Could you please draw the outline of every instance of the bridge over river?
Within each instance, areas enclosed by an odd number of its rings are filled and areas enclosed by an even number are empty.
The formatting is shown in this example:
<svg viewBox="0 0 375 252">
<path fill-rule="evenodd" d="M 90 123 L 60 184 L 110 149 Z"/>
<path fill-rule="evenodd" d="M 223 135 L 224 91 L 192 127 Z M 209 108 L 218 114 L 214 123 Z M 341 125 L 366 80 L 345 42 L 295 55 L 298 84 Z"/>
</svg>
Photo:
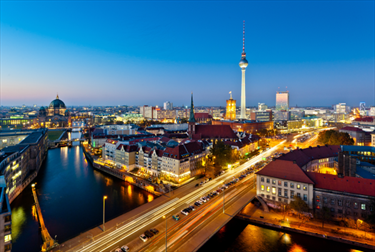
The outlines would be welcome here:
<svg viewBox="0 0 375 252">
<path fill-rule="evenodd" d="M 275 147 L 255 157 L 249 161 L 235 169 L 231 170 L 223 175 L 212 180 L 202 186 L 195 187 L 195 183 L 188 184 L 174 191 L 172 195 L 167 194 L 109 221 L 105 225 L 105 233 L 101 225 L 92 229 L 60 245 L 58 249 L 61 251 L 76 251 L 80 252 L 89 251 L 111 251 L 123 245 L 128 245 L 132 251 L 161 251 L 165 250 L 165 230 L 167 226 L 167 242 L 168 250 L 185 251 L 196 251 L 213 235 L 249 203 L 255 196 L 254 184 L 255 180 L 255 175 L 251 174 L 241 181 L 233 185 L 223 193 L 197 208 L 187 216 L 180 215 L 181 219 L 176 222 L 171 216 L 178 213 L 183 209 L 192 204 L 201 197 L 217 189 L 221 186 L 237 177 L 252 165 L 260 161 L 264 157 L 268 155 L 278 147 Z M 144 243 L 137 237 L 149 228 L 157 228 L 160 232 L 157 236 Z"/>
</svg>

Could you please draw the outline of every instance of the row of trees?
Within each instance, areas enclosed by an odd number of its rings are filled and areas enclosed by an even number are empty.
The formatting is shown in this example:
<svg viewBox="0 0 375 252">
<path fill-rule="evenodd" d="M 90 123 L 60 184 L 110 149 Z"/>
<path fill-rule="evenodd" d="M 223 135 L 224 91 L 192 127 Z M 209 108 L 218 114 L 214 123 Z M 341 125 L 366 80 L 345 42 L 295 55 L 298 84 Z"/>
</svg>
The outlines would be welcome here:
<svg viewBox="0 0 375 252">
<path fill-rule="evenodd" d="M 339 132 L 335 130 L 326 130 L 328 131 L 323 131 L 319 133 L 318 139 L 318 143 L 325 145 L 325 144 L 330 145 L 354 145 L 354 141 L 350 136 L 348 133 Z"/>
</svg>

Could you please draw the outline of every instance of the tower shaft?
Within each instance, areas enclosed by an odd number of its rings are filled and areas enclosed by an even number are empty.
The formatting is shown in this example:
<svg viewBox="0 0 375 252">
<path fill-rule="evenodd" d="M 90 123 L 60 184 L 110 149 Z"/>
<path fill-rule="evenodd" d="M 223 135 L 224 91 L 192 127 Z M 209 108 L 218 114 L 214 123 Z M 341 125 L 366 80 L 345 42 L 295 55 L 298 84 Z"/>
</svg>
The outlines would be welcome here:
<svg viewBox="0 0 375 252">
<path fill-rule="evenodd" d="M 241 70 L 242 72 L 241 89 L 241 110 L 240 119 L 246 119 L 246 95 L 245 78 L 245 74 L 246 68 L 242 68 Z"/>
</svg>

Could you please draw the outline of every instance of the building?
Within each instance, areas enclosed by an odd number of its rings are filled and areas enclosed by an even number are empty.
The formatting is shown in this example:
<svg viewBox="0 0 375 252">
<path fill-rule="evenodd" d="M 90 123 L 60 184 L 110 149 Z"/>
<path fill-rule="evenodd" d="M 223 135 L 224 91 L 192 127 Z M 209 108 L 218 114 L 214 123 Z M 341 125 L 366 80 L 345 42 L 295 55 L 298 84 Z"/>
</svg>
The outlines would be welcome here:
<svg viewBox="0 0 375 252">
<path fill-rule="evenodd" d="M 55 100 L 52 101 L 48 107 L 40 107 L 38 117 L 38 122 L 41 127 L 51 128 L 60 127 L 69 127 L 71 123 L 70 120 L 70 112 L 67 110 L 64 102 L 60 100 L 58 95 L 57 95 Z"/>
<path fill-rule="evenodd" d="M 0 251 L 9 252 L 11 251 L 12 245 L 12 228 L 11 222 L 12 224 L 11 211 L 10 204 L 7 193 L 6 192 L 6 182 L 4 178 L 4 176 L 0 176 L 0 193 L 1 191 L 0 198 Z"/>
<path fill-rule="evenodd" d="M 264 111 L 268 109 L 268 106 L 264 103 L 258 103 L 258 110 L 260 111 Z"/>
<path fill-rule="evenodd" d="M 290 111 L 282 110 L 278 110 L 280 111 L 274 111 L 273 116 L 273 120 L 276 121 L 286 121 L 290 120 Z"/>
<path fill-rule="evenodd" d="M 307 173 L 310 178 L 314 181 L 314 213 L 319 217 L 324 206 L 327 207 L 330 211 L 332 218 L 350 218 L 356 220 L 360 219 L 365 220 L 369 214 L 373 211 L 371 203 L 375 198 L 375 184 L 374 180 L 354 177 L 338 176 L 326 174 L 312 173 Z"/>
<path fill-rule="evenodd" d="M 289 109 L 289 92 L 287 91 L 277 91 L 276 96 L 276 111 L 288 111 Z"/>
<path fill-rule="evenodd" d="M 228 120 L 235 120 L 236 118 L 236 100 L 232 99 L 232 93 L 230 90 L 230 99 L 228 100 L 226 100 L 226 110 L 225 119 Z"/>
<path fill-rule="evenodd" d="M 340 114 L 345 114 L 350 112 L 350 107 L 345 104 L 347 103 L 340 103 L 334 106 L 335 113 Z"/>
<path fill-rule="evenodd" d="M 166 103 L 165 101 L 163 105 L 165 106 L 163 106 L 164 110 L 172 110 L 173 108 L 173 103 L 172 103 L 168 101 L 166 101 Z"/>
<path fill-rule="evenodd" d="M 361 162 L 366 162 L 375 165 L 375 147 L 367 146 L 350 146 L 344 145 L 339 148 L 342 150 L 340 150 L 344 155 L 348 155 L 355 158 L 355 159 L 360 161 Z"/>
<path fill-rule="evenodd" d="M 272 111 L 270 110 L 268 111 L 252 111 L 250 115 L 250 119 L 255 121 L 258 122 L 267 122 L 272 121 Z"/>
<path fill-rule="evenodd" d="M 371 134 L 374 132 L 368 132 L 356 127 L 347 126 L 340 129 L 339 132 L 348 133 L 353 140 L 354 140 L 354 144 L 360 146 L 370 146 L 371 144 Z"/>
<path fill-rule="evenodd" d="M 136 163 L 135 160 L 136 153 L 138 149 L 138 145 L 127 145 L 121 144 L 116 148 L 115 153 L 115 163 L 117 168 L 127 170 L 125 171 L 130 171 L 134 168 Z"/>
<path fill-rule="evenodd" d="M 37 175 L 47 154 L 48 146 L 48 129 L 41 129 L 32 131 L 25 139 L 18 144 L 13 146 L 8 146 L 0 151 L 0 173 L 4 177 L 6 185 L 6 192 L 9 198 L 10 203 L 22 192 Z"/>
<path fill-rule="evenodd" d="M 203 124 L 211 124 L 212 120 L 212 116 L 208 113 L 194 113 L 194 118 L 195 116 L 196 123 Z"/>
<path fill-rule="evenodd" d="M 228 126 L 233 130 L 231 131 L 240 132 L 244 132 L 250 134 L 255 134 L 261 130 L 263 129 L 272 130 L 274 129 L 274 123 L 273 121 L 265 122 L 258 122 L 250 120 L 236 121 L 225 121 L 213 120 L 212 122 L 212 126 L 220 125 L 223 126 Z"/>
<path fill-rule="evenodd" d="M 140 107 L 140 114 L 142 114 L 142 116 L 146 119 L 156 120 L 157 118 L 157 108 L 152 106 L 151 107 L 147 105 L 143 105 L 145 106 Z"/>
<path fill-rule="evenodd" d="M 246 58 L 245 47 L 245 21 L 243 21 L 243 50 L 241 55 L 241 59 L 239 63 L 239 65 L 241 69 L 242 74 L 241 85 L 241 110 L 240 119 L 246 119 L 246 94 L 245 79 L 245 75 L 246 67 L 248 66 L 248 62 Z"/>
<path fill-rule="evenodd" d="M 313 208 L 313 195 L 314 197 L 313 189 L 314 183 L 296 163 L 295 161 L 279 160 L 275 160 L 256 173 L 257 177 L 257 195 L 259 196 L 269 204 L 275 207 L 278 205 L 289 204 L 295 195 L 304 200 L 311 209 Z"/>
</svg>

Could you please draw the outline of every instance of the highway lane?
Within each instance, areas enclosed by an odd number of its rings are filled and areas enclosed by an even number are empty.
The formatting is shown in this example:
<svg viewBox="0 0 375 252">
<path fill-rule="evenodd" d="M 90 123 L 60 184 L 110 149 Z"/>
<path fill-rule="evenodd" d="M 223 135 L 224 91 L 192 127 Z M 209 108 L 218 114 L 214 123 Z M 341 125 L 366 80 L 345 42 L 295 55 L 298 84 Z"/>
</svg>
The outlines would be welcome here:
<svg viewBox="0 0 375 252">
<path fill-rule="evenodd" d="M 154 225 L 154 226 L 163 221 L 161 216 L 169 215 L 177 209 L 184 207 L 202 195 L 206 195 L 221 185 L 226 180 L 241 173 L 246 169 L 260 161 L 274 152 L 286 142 L 284 140 L 276 146 L 258 155 L 247 162 L 217 178 L 213 179 L 201 187 L 196 188 L 191 192 L 180 198 L 175 198 L 159 207 L 152 210 L 127 223 L 116 230 L 112 231 L 93 241 L 84 247 L 75 247 L 73 251 L 83 252 L 90 251 L 110 251 L 111 249 L 119 244 L 126 244 L 126 239 L 134 234 L 139 235 L 149 226 Z"/>
</svg>

